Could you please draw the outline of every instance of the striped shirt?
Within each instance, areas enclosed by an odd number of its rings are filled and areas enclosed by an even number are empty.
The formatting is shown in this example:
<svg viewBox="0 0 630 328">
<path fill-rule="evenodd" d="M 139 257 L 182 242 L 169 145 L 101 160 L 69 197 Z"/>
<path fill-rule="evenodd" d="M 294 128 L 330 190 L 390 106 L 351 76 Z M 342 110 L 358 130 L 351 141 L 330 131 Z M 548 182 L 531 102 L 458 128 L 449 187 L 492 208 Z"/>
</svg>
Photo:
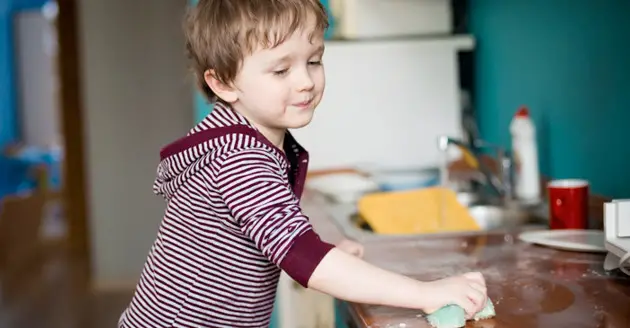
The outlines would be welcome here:
<svg viewBox="0 0 630 328">
<path fill-rule="evenodd" d="M 190 131 L 187 136 L 165 147 L 162 151 L 154 187 L 155 192 L 167 199 L 167 207 L 156 238 L 146 261 L 130 305 L 123 313 L 119 321 L 119 328 L 240 327 L 268 327 L 281 269 L 305 288 L 314 269 L 333 246 L 320 240 L 298 204 L 303 190 L 309 155 L 287 131 L 283 152 L 264 137 L 242 116 L 231 110 L 226 104 L 218 102 L 212 113 Z"/>
</svg>

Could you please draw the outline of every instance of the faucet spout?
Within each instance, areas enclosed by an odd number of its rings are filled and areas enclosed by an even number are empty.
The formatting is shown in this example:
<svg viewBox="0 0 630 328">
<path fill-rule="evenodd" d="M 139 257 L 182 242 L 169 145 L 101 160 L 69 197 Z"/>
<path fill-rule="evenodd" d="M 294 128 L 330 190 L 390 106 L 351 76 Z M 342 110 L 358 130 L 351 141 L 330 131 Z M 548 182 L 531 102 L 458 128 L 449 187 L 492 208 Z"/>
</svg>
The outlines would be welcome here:
<svg viewBox="0 0 630 328">
<path fill-rule="evenodd" d="M 440 136 L 438 139 L 438 150 L 446 152 L 451 144 L 458 147 L 462 153 L 463 158 L 466 163 L 473 168 L 481 172 L 488 186 L 502 198 L 512 198 L 512 162 L 506 151 L 499 146 L 490 144 L 480 140 L 475 140 L 470 145 L 460 140 L 447 136 Z M 497 173 L 495 173 L 482 162 L 479 155 L 480 148 L 490 148 L 496 150 Z"/>
</svg>

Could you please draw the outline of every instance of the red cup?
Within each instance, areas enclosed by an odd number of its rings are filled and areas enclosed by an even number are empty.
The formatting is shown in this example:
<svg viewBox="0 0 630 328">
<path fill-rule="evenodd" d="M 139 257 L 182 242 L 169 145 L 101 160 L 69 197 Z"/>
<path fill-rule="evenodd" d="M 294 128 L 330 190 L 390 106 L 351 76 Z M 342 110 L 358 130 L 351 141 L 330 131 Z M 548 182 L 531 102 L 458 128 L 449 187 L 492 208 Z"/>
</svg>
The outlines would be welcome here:
<svg viewBox="0 0 630 328">
<path fill-rule="evenodd" d="M 554 180 L 548 183 L 549 206 L 550 212 L 550 229 L 587 229 L 588 225 L 588 212 L 589 184 L 587 180 L 567 179 L 565 180 Z"/>
</svg>

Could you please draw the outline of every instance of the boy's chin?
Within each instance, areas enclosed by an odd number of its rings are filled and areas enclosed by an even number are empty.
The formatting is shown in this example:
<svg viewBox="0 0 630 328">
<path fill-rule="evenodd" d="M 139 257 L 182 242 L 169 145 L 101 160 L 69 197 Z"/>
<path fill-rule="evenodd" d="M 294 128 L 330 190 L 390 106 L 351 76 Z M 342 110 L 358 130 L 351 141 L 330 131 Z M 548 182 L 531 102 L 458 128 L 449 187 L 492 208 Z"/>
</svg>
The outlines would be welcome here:
<svg viewBox="0 0 630 328">
<path fill-rule="evenodd" d="M 310 117 L 305 117 L 295 118 L 287 122 L 287 129 L 298 129 L 302 128 L 306 126 L 310 123 L 313 118 L 313 115 L 308 116 Z"/>
<path fill-rule="evenodd" d="M 294 116 L 290 118 L 286 121 L 286 127 L 289 129 L 297 129 L 302 128 L 306 126 L 312 121 L 313 115 L 313 111 L 309 111 L 308 113 L 304 112 Z"/>
</svg>

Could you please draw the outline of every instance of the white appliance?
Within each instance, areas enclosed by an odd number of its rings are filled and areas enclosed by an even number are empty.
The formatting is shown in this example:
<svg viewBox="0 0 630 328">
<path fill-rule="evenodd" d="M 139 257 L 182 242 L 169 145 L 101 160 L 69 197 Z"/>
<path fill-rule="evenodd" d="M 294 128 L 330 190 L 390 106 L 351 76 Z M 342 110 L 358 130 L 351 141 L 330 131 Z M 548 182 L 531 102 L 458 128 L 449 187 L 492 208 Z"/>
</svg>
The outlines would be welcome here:
<svg viewBox="0 0 630 328">
<path fill-rule="evenodd" d="M 605 203 L 604 208 L 604 227 L 606 239 L 605 247 L 608 251 L 604 265 L 604 270 L 612 270 L 618 268 L 623 272 L 630 276 L 630 198 L 623 200 L 615 200 Z"/>
<path fill-rule="evenodd" d="M 383 40 L 359 42 L 328 41 L 323 61 L 326 69 L 326 91 L 311 123 L 306 127 L 292 131 L 295 137 L 311 154 L 309 165 L 310 170 L 320 170 L 369 165 L 386 168 L 405 168 L 434 167 L 441 162 L 443 154 L 436 145 L 439 135 L 448 135 L 457 138 L 463 136 L 457 56 L 458 51 L 471 51 L 474 47 L 474 39 L 468 35 L 438 39 Z"/>
</svg>

